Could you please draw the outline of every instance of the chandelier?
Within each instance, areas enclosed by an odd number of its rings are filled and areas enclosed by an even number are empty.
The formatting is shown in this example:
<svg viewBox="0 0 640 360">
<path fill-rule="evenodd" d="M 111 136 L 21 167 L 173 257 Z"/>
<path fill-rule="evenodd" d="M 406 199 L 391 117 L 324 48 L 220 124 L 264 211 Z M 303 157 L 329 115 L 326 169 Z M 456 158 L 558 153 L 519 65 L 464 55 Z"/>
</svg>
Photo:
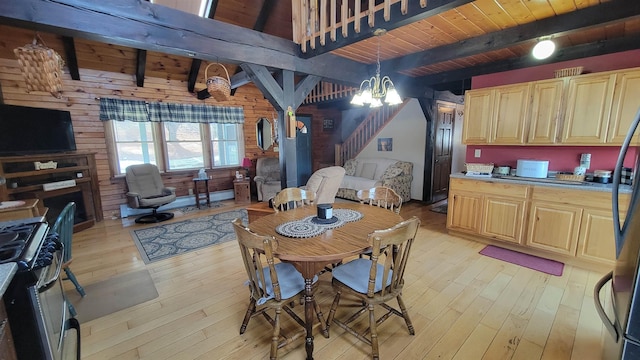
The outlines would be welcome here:
<svg viewBox="0 0 640 360">
<path fill-rule="evenodd" d="M 403 102 L 388 75 L 381 78 L 380 73 L 380 36 L 385 34 L 387 30 L 381 29 L 374 30 L 374 36 L 378 36 L 377 51 L 377 67 L 375 76 L 368 79 L 363 80 L 358 91 L 350 103 L 356 105 L 362 105 L 367 104 L 371 107 L 379 107 L 383 105 L 382 99 L 384 98 L 384 103 L 391 105 L 396 105 Z"/>
</svg>

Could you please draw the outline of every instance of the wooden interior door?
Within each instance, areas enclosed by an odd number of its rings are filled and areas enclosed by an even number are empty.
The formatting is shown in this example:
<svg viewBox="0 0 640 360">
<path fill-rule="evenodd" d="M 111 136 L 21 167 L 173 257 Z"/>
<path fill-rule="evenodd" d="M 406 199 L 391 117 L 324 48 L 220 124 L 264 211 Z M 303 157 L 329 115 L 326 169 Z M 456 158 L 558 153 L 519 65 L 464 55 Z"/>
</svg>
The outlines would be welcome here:
<svg viewBox="0 0 640 360">
<path fill-rule="evenodd" d="M 433 175 L 432 192 L 431 196 L 433 203 L 446 198 L 449 190 L 449 177 L 451 173 L 451 167 L 453 144 L 453 126 L 455 114 L 455 104 L 439 102 L 437 102 L 437 114 L 435 128 L 434 159 L 432 177 Z"/>
</svg>

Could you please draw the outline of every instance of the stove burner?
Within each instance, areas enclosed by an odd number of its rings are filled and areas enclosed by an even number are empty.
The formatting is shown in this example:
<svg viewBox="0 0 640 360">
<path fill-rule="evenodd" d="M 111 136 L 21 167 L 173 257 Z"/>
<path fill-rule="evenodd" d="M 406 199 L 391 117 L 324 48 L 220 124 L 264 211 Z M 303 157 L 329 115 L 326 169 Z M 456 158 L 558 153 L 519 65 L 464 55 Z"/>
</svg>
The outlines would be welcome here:
<svg viewBox="0 0 640 360">
<path fill-rule="evenodd" d="M 0 246 L 0 262 L 8 262 L 20 260 L 20 256 L 25 246 L 25 241 L 20 240 L 9 243 Z"/>
<path fill-rule="evenodd" d="M 24 219 L 5 222 L 0 222 L 0 263 L 16 262 L 24 268 L 31 268 L 34 260 L 37 256 L 44 238 L 48 231 L 48 226 L 45 222 L 39 221 L 35 221 L 38 219 Z"/>
<path fill-rule="evenodd" d="M 11 242 L 17 239 L 18 239 L 19 234 L 16 232 L 9 232 L 5 233 L 0 233 L 0 245 Z"/>
</svg>

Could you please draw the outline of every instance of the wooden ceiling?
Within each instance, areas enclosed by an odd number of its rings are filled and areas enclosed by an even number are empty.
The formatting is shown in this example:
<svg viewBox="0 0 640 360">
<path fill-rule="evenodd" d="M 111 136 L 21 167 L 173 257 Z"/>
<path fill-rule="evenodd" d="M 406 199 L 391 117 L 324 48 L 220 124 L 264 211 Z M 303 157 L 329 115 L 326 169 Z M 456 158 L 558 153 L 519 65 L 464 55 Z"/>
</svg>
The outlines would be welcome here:
<svg viewBox="0 0 640 360">
<path fill-rule="evenodd" d="M 286 69 L 321 76 L 326 80 L 352 84 L 375 71 L 376 53 L 379 39 L 382 73 L 413 89 L 412 94 L 421 93 L 424 87 L 459 92 L 467 87 L 472 76 L 566 60 L 640 48 L 640 1 L 634 0 L 429 0 L 426 5 L 433 7 L 427 17 L 408 24 L 399 16 L 386 23 L 376 22 L 376 28 L 389 29 L 381 38 L 372 36 L 374 29 L 370 28 L 315 48 L 302 53 L 299 45 L 292 43 L 291 2 L 284 0 L 213 0 L 205 19 L 198 20 L 175 11 L 195 12 L 200 8 L 197 0 L 158 0 L 151 4 L 141 0 L 116 0 L 107 2 L 72 0 L 59 0 L 54 3 L 44 0 L 3 0 L 0 6 L 0 57 L 14 58 L 12 49 L 31 41 L 37 29 L 48 45 L 63 55 L 68 64 L 74 55 L 78 67 L 119 72 L 141 76 L 151 76 L 202 83 L 207 62 L 225 62 L 235 88 L 248 81 L 238 65 L 244 62 L 260 64 L 272 69 Z M 538 38 L 552 36 L 559 50 L 551 59 L 535 62 L 529 54 Z M 129 32 L 116 22 L 124 17 L 136 22 Z M 110 15 L 114 26 L 90 26 Z M 84 11 L 82 17 L 71 11 Z M 69 51 L 70 38 L 75 50 Z M 157 30 L 156 21 L 163 29 Z"/>
</svg>

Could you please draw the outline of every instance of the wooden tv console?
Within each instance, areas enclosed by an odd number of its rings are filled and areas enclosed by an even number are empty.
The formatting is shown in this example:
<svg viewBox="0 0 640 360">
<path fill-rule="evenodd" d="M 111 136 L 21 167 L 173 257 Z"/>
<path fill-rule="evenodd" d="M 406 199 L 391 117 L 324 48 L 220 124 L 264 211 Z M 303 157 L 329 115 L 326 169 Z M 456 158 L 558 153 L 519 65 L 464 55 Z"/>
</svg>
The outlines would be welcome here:
<svg viewBox="0 0 640 360">
<path fill-rule="evenodd" d="M 95 153 L 83 151 L 61 153 L 0 157 L 0 176 L 6 180 L 4 185 L 0 185 L 0 201 L 15 200 L 34 198 L 40 199 L 42 206 L 48 208 L 47 219 L 51 225 L 67 202 L 75 201 L 77 206 L 74 232 L 93 226 L 95 222 L 102 220 L 102 208 L 95 159 Z"/>
</svg>

